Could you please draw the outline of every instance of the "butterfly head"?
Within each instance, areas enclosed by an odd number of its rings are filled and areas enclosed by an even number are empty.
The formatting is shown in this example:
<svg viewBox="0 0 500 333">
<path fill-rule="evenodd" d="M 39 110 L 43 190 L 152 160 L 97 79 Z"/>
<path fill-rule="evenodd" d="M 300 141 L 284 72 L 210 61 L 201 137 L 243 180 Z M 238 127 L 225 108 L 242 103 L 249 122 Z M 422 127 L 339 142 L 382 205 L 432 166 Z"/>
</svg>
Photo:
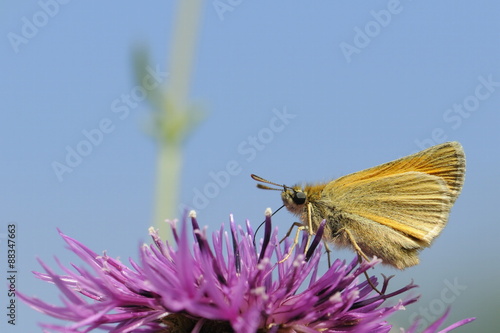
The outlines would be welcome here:
<svg viewBox="0 0 500 333">
<path fill-rule="evenodd" d="M 261 184 L 257 184 L 257 187 L 261 189 L 272 190 L 277 190 L 281 191 L 281 196 L 284 206 L 291 212 L 295 214 L 300 214 L 304 211 L 305 205 L 307 201 L 307 195 L 305 191 L 299 186 L 295 186 L 291 187 L 271 182 L 258 176 L 252 174 L 251 177 L 255 180 L 264 183 L 272 185 L 277 186 L 277 188 L 271 187 L 267 185 Z"/>
<path fill-rule="evenodd" d="M 281 197 L 286 208 L 291 212 L 295 214 L 300 214 L 304 211 L 305 205 L 307 201 L 307 194 L 298 186 L 290 187 L 284 186 L 283 191 L 282 189 Z"/>
</svg>

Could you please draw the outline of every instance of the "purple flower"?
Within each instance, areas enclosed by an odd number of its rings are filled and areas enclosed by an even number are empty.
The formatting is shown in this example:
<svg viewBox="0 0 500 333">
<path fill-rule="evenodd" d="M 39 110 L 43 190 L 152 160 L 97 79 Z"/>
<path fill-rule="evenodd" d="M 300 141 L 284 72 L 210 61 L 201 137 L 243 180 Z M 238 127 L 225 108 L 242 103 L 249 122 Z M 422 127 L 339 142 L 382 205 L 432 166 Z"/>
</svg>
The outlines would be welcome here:
<svg viewBox="0 0 500 333">
<path fill-rule="evenodd" d="M 422 332 L 423 333 L 432 333 L 437 332 L 437 330 L 445 320 L 448 316 L 450 311 L 450 308 L 448 308 L 442 317 L 437 320 Z M 439 331 L 438 333 L 445 333 L 449 332 L 458 327 L 466 324 L 476 319 L 474 318 L 467 318 L 455 323 L 444 329 Z M 416 320 L 413 324 L 407 331 L 403 331 L 402 333 L 416 333 L 417 331 L 416 330 L 419 325 L 420 321 L 421 320 Z"/>
<path fill-rule="evenodd" d="M 140 248 L 140 264 L 130 260 L 130 268 L 105 254 L 98 255 L 77 241 L 61 233 L 69 248 L 92 269 L 73 266 L 71 270 L 58 263 L 66 275 L 57 275 L 40 260 L 46 273 L 35 273 L 38 278 L 57 285 L 62 294 L 63 306 L 50 305 L 38 299 L 20 295 L 23 300 L 40 312 L 71 322 L 68 326 L 41 324 L 45 329 L 60 332 L 87 332 L 97 328 L 112 332 L 309 332 L 388 332 L 391 326 L 384 320 L 392 313 L 417 300 L 417 297 L 400 300 L 394 305 L 385 305 L 387 300 L 417 286 L 412 284 L 390 293 L 387 292 L 389 278 L 384 278 L 381 287 L 382 295 L 376 293 L 362 274 L 381 261 L 377 259 L 359 264 L 356 259 L 348 264 L 337 259 L 323 276 L 318 276 L 318 266 L 322 252 L 320 242 L 324 227 L 323 221 L 306 254 L 307 234 L 285 262 L 279 263 L 287 254 L 291 244 L 287 238 L 282 246 L 278 240 L 277 230 L 272 231 L 270 209 L 266 213 L 265 233 L 258 253 L 253 245 L 253 231 L 247 221 L 246 232 L 230 218 L 230 237 L 223 227 L 212 235 L 212 246 L 205 231 L 200 229 L 194 213 L 190 215 L 195 243 L 190 242 L 186 218 L 178 230 L 177 222 L 171 222 L 174 244 L 162 242 L 154 230 L 149 230 L 154 243 Z M 443 318 L 424 332 L 434 332 L 444 319 Z M 378 286 L 377 278 L 370 277 L 371 284 Z M 415 332 L 416 324 L 408 332 Z M 466 323 L 462 321 L 449 328 Z"/>
</svg>

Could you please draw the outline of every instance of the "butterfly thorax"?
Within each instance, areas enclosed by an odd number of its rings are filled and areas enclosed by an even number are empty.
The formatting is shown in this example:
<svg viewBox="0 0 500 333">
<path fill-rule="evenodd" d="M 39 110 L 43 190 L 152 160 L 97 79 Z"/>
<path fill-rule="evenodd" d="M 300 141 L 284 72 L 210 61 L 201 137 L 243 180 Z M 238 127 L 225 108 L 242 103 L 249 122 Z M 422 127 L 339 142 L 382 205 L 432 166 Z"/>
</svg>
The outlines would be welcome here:
<svg viewBox="0 0 500 333">
<path fill-rule="evenodd" d="M 308 223 L 308 215 L 307 208 L 309 204 L 313 209 L 312 215 L 314 228 L 318 227 L 323 218 L 325 218 L 323 210 L 323 189 L 326 184 L 305 184 L 304 186 L 296 185 L 292 187 L 288 187 L 282 192 L 281 197 L 286 208 L 292 213 L 298 216 L 306 226 Z M 329 207 L 330 211 L 333 207 Z"/>
</svg>

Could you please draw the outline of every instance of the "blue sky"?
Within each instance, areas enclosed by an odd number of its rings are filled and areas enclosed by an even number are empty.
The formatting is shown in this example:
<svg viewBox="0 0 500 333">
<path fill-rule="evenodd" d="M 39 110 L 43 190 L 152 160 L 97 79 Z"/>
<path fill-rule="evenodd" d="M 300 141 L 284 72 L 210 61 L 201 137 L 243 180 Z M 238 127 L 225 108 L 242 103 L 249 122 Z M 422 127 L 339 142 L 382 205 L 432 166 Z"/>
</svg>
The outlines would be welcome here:
<svg viewBox="0 0 500 333">
<path fill-rule="evenodd" d="M 423 295 L 421 302 L 398 316 L 396 326 L 409 327 L 409 317 L 417 315 L 434 320 L 450 304 L 453 310 L 448 322 L 470 316 L 478 316 L 477 331 L 499 322 L 492 309 L 500 295 L 495 285 L 500 275 L 496 246 L 500 237 L 498 215 L 500 94 L 499 3 L 490 1 L 322 1 L 313 5 L 295 1 L 261 3 L 221 0 L 204 3 L 193 72 L 190 101 L 206 113 L 206 118 L 186 141 L 179 202 L 198 209 L 199 221 L 213 231 L 233 213 L 237 221 L 260 223 L 266 207 L 279 208 L 279 193 L 259 191 L 248 174 L 254 173 L 279 183 L 292 184 L 303 181 L 325 181 L 400 157 L 437 143 L 454 140 L 461 142 L 467 155 L 467 173 L 463 192 L 453 208 L 448 226 L 431 248 L 422 252 L 420 265 L 400 272 L 384 267 L 379 272 L 397 275 L 394 288 L 414 279 Z M 36 280 L 30 271 L 40 269 L 36 256 L 54 265 L 54 254 L 64 263 L 75 261 L 59 237 L 56 228 L 90 246 L 93 250 L 124 259 L 137 256 L 137 246 L 145 240 L 153 216 L 157 145 L 147 131 L 151 106 L 144 101 L 129 105 L 129 114 L 116 112 L 116 100 L 135 92 L 131 50 L 137 45 L 148 46 L 151 64 L 161 78 L 167 72 L 175 7 L 171 2 L 38 1 L 5 1 L 1 3 L 0 88 L 4 119 L 0 123 L 1 234 L 7 233 L 7 224 L 17 224 L 18 289 L 58 303 L 53 287 Z M 19 302 L 16 328 L 1 322 L 2 331 L 13 332 L 39 331 L 35 323 L 44 318 Z M 86 152 L 70 173 L 58 176 L 53 167 L 55 162 L 64 163 L 71 149 Z M 283 232 L 295 218 L 283 210 L 274 219 Z M 214 176 L 231 171 L 229 180 L 214 187 Z M 83 142 L 94 133 L 95 143 L 88 147 Z M 353 253 L 341 251 L 340 255 L 350 259 Z"/>
</svg>

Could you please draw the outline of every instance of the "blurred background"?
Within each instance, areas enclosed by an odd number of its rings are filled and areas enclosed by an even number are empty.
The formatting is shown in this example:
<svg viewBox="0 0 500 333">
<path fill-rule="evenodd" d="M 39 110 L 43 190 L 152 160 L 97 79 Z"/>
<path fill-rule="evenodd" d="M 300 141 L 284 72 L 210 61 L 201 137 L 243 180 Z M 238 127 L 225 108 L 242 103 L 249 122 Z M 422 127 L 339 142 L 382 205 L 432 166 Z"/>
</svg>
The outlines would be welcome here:
<svg viewBox="0 0 500 333">
<path fill-rule="evenodd" d="M 500 3 L 491 1 L 322 1 L 315 5 L 294 1 L 257 2 L 213 0 L 203 2 L 199 18 L 188 103 L 204 112 L 205 118 L 185 141 L 179 189 L 171 195 L 178 200 L 175 217 L 182 217 L 183 207 L 196 208 L 200 223 L 213 232 L 233 213 L 238 224 L 250 220 L 255 228 L 262 220 L 266 206 L 275 210 L 282 204 L 278 192 L 259 191 L 250 177 L 251 172 L 273 181 L 290 185 L 304 181 L 324 181 L 398 158 L 439 143 L 454 140 L 461 142 L 468 158 L 464 190 L 454 207 L 447 227 L 431 248 L 421 253 L 421 264 L 401 272 L 383 266 L 372 273 L 397 274 L 389 289 L 393 290 L 415 280 L 421 300 L 391 318 L 395 328 L 408 327 L 417 316 L 426 324 L 438 319 L 450 305 L 452 309 L 447 324 L 473 315 L 479 319 L 456 332 L 486 332 L 499 325 L 499 256 L 500 224 L 498 219 L 500 94 Z M 66 249 L 56 227 L 95 250 L 124 260 L 137 257 L 137 245 L 149 241 L 147 230 L 154 218 L 158 145 L 150 134 L 152 107 L 137 88 L 133 52 L 138 45 L 148 48 L 151 78 L 163 85 L 167 84 L 177 1 L 121 2 L 42 0 L 38 1 L 1 1 L 0 92 L 3 119 L 0 123 L 0 206 L 0 224 L 2 281 L 6 275 L 5 238 L 9 224 L 16 224 L 18 290 L 60 305 L 55 287 L 35 279 L 30 271 L 40 269 L 37 256 L 55 267 L 54 255 L 65 264 L 79 261 Z M 18 301 L 16 326 L 8 325 L 4 314 L 0 324 L 1 332 L 39 332 L 38 321 L 51 321 Z M 283 234 L 295 218 L 284 210 L 273 217 Z M 353 259 L 353 252 L 334 251 L 341 258 Z M 6 292 L 0 292 L 1 309 L 6 312 Z"/>
</svg>

